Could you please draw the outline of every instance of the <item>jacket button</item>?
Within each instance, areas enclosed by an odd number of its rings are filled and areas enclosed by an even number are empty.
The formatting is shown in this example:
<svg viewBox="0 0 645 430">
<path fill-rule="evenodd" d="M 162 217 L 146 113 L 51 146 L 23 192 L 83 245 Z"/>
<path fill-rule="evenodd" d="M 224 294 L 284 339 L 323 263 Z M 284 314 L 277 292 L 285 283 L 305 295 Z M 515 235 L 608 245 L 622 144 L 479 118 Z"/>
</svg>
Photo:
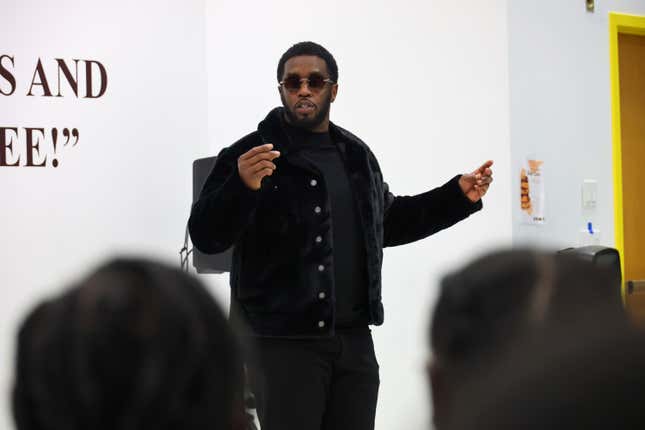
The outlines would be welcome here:
<svg viewBox="0 0 645 430">
<path fill-rule="evenodd" d="M 320 206 L 316 206 L 314 209 L 314 211 L 317 215 L 318 214 L 322 211 L 321 210 Z"/>
<path fill-rule="evenodd" d="M 326 295 L 325 292 L 321 292 L 318 294 L 318 298 L 321 300 L 325 299 Z"/>
<path fill-rule="evenodd" d="M 313 188 L 314 187 L 317 185 L 317 181 L 316 179 L 312 179 L 310 182 L 310 184 Z"/>
<path fill-rule="evenodd" d="M 319 265 L 318 267 L 318 271 L 321 272 L 323 272 L 325 268 L 324 265 Z"/>
<path fill-rule="evenodd" d="M 324 328 L 325 326 L 325 322 L 323 321 L 319 321 L 318 323 L 318 327 L 320 328 Z"/>
<path fill-rule="evenodd" d="M 317 236 L 315 239 L 316 244 L 317 243 L 321 243 L 322 242 L 322 238 L 321 236 Z"/>
</svg>

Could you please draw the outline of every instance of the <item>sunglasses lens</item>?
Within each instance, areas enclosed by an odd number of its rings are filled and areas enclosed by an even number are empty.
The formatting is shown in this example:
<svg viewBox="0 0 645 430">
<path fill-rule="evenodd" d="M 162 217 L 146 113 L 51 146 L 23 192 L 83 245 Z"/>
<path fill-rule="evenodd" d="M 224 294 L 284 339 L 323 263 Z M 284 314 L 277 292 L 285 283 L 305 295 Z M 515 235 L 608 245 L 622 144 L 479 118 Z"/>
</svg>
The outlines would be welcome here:
<svg viewBox="0 0 645 430">
<path fill-rule="evenodd" d="M 291 91 L 295 91 L 299 89 L 300 87 L 300 79 L 297 77 L 294 76 L 286 78 L 283 82 L 283 86 L 288 90 Z"/>
<path fill-rule="evenodd" d="M 325 80 L 322 76 L 318 75 L 311 75 L 308 80 L 308 84 L 311 90 L 319 90 L 323 88 L 325 84 Z"/>
<path fill-rule="evenodd" d="M 326 83 L 326 78 L 323 76 L 315 73 L 306 78 L 307 84 L 310 90 L 316 91 L 320 91 L 324 88 Z M 301 87 L 301 78 L 297 76 L 289 76 L 283 80 L 282 84 L 285 89 L 292 92 L 298 91 Z"/>
</svg>

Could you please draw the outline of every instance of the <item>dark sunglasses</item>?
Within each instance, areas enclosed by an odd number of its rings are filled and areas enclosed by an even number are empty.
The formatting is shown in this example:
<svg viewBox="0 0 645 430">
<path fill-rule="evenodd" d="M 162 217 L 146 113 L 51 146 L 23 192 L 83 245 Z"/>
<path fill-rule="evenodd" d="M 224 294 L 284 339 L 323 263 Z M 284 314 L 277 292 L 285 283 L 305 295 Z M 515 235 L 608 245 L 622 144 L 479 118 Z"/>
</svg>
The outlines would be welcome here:
<svg viewBox="0 0 645 430">
<path fill-rule="evenodd" d="M 289 76 L 283 80 L 278 83 L 288 91 L 295 92 L 300 89 L 303 82 L 306 82 L 308 87 L 312 91 L 318 91 L 322 90 L 327 83 L 333 84 L 334 82 L 330 79 L 323 76 L 319 74 L 313 73 L 307 78 L 301 78 L 295 75 Z"/>
</svg>

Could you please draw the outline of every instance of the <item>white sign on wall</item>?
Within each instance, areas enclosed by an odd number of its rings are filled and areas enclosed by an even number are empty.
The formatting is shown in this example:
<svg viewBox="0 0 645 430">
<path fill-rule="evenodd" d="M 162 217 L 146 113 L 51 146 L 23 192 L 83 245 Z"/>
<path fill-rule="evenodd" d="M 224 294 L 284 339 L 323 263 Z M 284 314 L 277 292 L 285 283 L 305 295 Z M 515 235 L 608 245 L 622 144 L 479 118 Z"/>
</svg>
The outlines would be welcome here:
<svg viewBox="0 0 645 430">
<path fill-rule="evenodd" d="M 520 168 L 520 173 L 519 177 L 520 181 L 519 193 L 520 201 L 520 207 L 522 218 L 522 224 L 528 224 L 541 225 L 545 223 L 545 199 L 544 172 L 543 161 L 532 158 L 527 158 L 525 162 Z"/>
</svg>

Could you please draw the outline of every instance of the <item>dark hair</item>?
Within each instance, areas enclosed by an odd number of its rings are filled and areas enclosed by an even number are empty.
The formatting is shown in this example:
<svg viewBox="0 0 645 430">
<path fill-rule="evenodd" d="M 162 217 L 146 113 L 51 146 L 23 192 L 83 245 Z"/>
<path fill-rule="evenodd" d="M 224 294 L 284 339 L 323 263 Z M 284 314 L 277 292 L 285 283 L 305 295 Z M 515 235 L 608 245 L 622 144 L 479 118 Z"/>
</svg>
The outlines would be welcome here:
<svg viewBox="0 0 645 430">
<path fill-rule="evenodd" d="M 316 43 L 307 41 L 309 42 L 299 42 L 288 49 L 282 56 L 279 61 L 277 69 L 277 79 L 279 83 L 282 80 L 285 64 L 290 58 L 298 56 L 316 56 L 324 60 L 327 66 L 330 78 L 334 83 L 338 83 L 338 69 L 336 61 L 330 52 L 322 46 Z"/>
<path fill-rule="evenodd" d="M 101 267 L 77 285 L 56 298 L 41 303 L 29 314 L 19 330 L 17 345 L 16 373 L 13 394 L 13 412 L 18 430 L 197 429 L 230 429 L 238 407 L 242 410 L 243 368 L 238 343 L 218 305 L 207 291 L 195 278 L 161 264 L 138 259 L 117 259 Z"/>
<path fill-rule="evenodd" d="M 522 345 L 494 366 L 490 373 L 473 385 L 468 392 L 463 392 L 458 404 L 468 406 L 455 415 L 451 428 L 467 430 L 474 429 L 482 430 L 513 429 L 536 430 L 569 430 L 574 429 L 597 430 L 611 429 L 618 430 L 641 429 L 645 420 L 645 389 L 645 338 L 642 330 L 605 318 L 601 314 L 595 324 L 578 325 L 544 331 L 539 338 Z"/>
<path fill-rule="evenodd" d="M 623 312 L 619 294 L 614 290 L 615 286 L 610 273 L 574 256 L 527 250 L 512 250 L 493 253 L 478 259 L 443 279 L 439 296 L 431 323 L 430 342 L 436 357 L 447 367 L 458 370 L 470 370 L 473 364 L 480 366 L 490 358 L 497 357 L 520 334 L 545 321 L 566 324 L 580 317 L 579 310 L 589 307 L 622 316 Z"/>
</svg>

